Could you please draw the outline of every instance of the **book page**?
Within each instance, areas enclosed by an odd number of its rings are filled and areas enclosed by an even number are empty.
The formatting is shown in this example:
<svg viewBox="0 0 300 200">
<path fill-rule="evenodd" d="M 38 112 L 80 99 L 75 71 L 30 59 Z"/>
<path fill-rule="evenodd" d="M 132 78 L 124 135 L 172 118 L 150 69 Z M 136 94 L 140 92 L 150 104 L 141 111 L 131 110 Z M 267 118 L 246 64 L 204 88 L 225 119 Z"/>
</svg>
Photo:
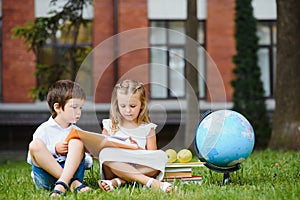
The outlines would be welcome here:
<svg viewBox="0 0 300 200">
<path fill-rule="evenodd" d="M 67 142 L 72 139 L 80 139 L 83 143 L 87 151 L 92 154 L 93 157 L 98 158 L 100 152 L 103 148 L 108 147 L 122 148 L 129 149 L 138 149 L 138 148 L 137 144 L 133 144 L 110 136 L 106 136 L 102 134 L 86 131 L 76 129 L 72 129 L 66 139 Z"/>
</svg>

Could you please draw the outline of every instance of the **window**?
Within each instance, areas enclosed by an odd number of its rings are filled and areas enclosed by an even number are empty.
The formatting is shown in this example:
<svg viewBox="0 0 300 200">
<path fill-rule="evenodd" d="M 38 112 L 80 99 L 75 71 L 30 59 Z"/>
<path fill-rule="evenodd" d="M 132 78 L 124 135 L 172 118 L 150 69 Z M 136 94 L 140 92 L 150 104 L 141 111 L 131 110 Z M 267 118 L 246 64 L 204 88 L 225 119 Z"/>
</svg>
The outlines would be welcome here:
<svg viewBox="0 0 300 200">
<path fill-rule="evenodd" d="M 276 76 L 276 50 L 277 52 L 276 45 L 277 44 L 276 37 L 277 31 L 276 26 L 276 22 L 274 21 L 258 21 L 257 28 L 257 33 L 259 40 L 258 60 L 258 64 L 261 70 L 261 78 L 265 92 L 265 96 L 269 98 L 273 98 L 274 96 L 274 92 Z"/>
<path fill-rule="evenodd" d="M 53 69 L 51 69 L 60 75 L 60 78 L 64 78 L 71 79 L 71 68 L 72 64 L 68 58 L 70 57 L 70 48 L 72 48 L 72 41 L 73 37 L 69 32 L 69 30 L 63 30 L 57 32 L 56 37 L 50 40 L 43 46 L 39 48 L 38 55 L 37 59 L 40 64 L 49 66 L 53 66 Z M 84 47 L 89 46 L 92 48 L 92 21 L 88 20 L 87 24 L 85 26 L 81 26 L 79 30 L 78 37 L 77 45 L 80 47 Z M 87 71 L 84 74 L 81 70 L 80 77 L 75 78 L 85 81 L 80 81 L 80 82 L 86 93 L 88 99 L 92 98 L 93 90 L 92 92 L 93 86 L 92 72 Z M 38 84 L 44 80 L 39 80 L 38 76 Z M 60 67 L 63 65 L 68 67 Z"/>
<path fill-rule="evenodd" d="M 57 31 L 55 37 L 48 40 L 45 45 L 39 48 L 37 58 L 37 62 L 41 65 L 37 65 L 37 70 L 43 70 L 41 77 L 37 76 L 37 81 L 38 87 L 43 85 L 43 80 L 45 83 L 49 79 L 53 80 L 65 78 L 71 79 L 71 71 L 75 71 L 70 69 L 75 65 L 71 63 L 70 54 L 70 50 L 72 46 L 73 35 L 71 34 L 75 31 L 72 28 L 68 29 L 69 22 L 68 21 L 63 24 L 59 24 L 64 26 L 64 29 Z M 83 8 L 83 18 L 87 24 L 81 26 L 78 31 L 77 47 L 76 52 L 77 58 L 82 59 L 88 51 L 92 49 L 92 38 L 93 16 L 94 16 L 92 3 L 86 3 Z M 54 3 L 50 0 L 34 0 L 35 12 L 35 18 L 44 17 L 48 17 L 52 16 L 51 10 L 61 11 L 62 7 L 66 4 L 66 1 L 55 1 Z M 93 82 L 91 69 L 92 65 L 86 62 L 92 62 L 90 61 L 85 61 L 86 66 L 84 66 L 84 70 L 80 70 L 80 73 L 76 73 L 76 81 L 79 81 L 81 85 L 84 89 L 86 93 L 88 99 L 92 99 L 93 91 Z M 80 63 L 81 59 L 76 61 Z M 85 49 L 80 47 L 86 47 Z M 64 65 L 64 67 L 60 66 Z"/>
<path fill-rule="evenodd" d="M 185 25 L 185 21 L 181 20 L 153 20 L 149 22 L 152 28 L 150 34 L 150 82 L 151 80 L 150 93 L 152 99 L 164 99 L 181 98 L 185 97 Z M 204 21 L 199 21 L 198 30 L 198 41 L 203 48 L 205 46 L 204 25 Z M 205 57 L 203 51 L 201 51 L 199 46 L 198 68 L 199 74 L 204 74 L 205 64 Z M 205 98 L 205 77 L 199 75 L 199 80 L 200 98 Z"/>
</svg>

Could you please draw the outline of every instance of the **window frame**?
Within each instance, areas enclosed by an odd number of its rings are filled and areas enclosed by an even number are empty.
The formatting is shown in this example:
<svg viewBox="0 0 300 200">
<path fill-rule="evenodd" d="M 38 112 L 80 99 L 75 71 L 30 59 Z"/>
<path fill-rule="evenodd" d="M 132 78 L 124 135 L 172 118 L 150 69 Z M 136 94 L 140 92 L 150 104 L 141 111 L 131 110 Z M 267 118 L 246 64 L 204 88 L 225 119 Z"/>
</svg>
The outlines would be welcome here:
<svg viewBox="0 0 300 200">
<path fill-rule="evenodd" d="M 167 72 L 167 84 L 168 88 L 166 88 L 167 92 L 166 93 L 166 97 L 153 97 L 152 94 L 151 87 L 149 88 L 150 92 L 150 99 L 153 100 L 161 100 L 180 99 L 184 99 L 186 96 L 186 91 L 185 91 L 183 96 L 177 97 L 173 95 L 170 89 L 171 88 L 170 75 L 170 53 L 167 53 L 166 57 L 166 62 L 168 67 Z M 151 37 L 151 33 L 149 33 L 149 44 L 150 50 L 153 46 L 155 48 L 159 48 L 161 47 L 166 48 L 166 52 L 169 52 L 171 48 L 172 49 L 182 49 L 185 55 L 185 44 L 174 44 L 170 43 L 170 38 L 166 31 L 166 43 L 162 44 L 152 44 L 150 38 Z M 150 20 L 149 21 L 150 27 L 152 27 L 152 22 L 164 22 L 165 26 L 159 28 L 163 28 L 170 29 L 170 23 L 173 22 L 183 22 L 184 33 L 186 33 L 186 20 L 180 19 L 152 19 Z M 203 30 L 203 43 L 199 42 L 199 38 L 197 39 L 198 41 L 204 49 L 206 49 L 206 20 L 198 20 L 198 25 L 199 27 L 202 22 Z M 200 96 L 197 98 L 202 99 L 206 99 L 206 90 L 208 89 L 204 86 L 204 92 L 204 96 Z M 152 64 L 151 55 L 151 51 L 149 51 L 149 56 L 150 64 L 151 62 Z M 186 65 L 184 65 L 184 77 L 186 77 Z M 204 71 L 206 75 L 206 60 L 205 63 L 203 67 L 205 68 L 203 69 Z M 150 73 L 149 74 L 149 80 L 151 80 L 151 69 L 149 69 Z M 198 84 L 200 88 L 200 80 L 198 80 Z M 204 77 L 204 84 L 205 85 L 205 81 L 206 77 Z M 151 68 L 151 63 L 148 67 Z M 199 31 L 198 34 L 196 35 L 199 35 Z"/>
<path fill-rule="evenodd" d="M 276 59 L 276 53 L 274 49 L 277 49 L 277 43 L 276 38 L 274 34 L 274 27 L 277 31 L 276 20 L 257 20 L 257 24 L 267 24 L 267 26 L 269 30 L 270 43 L 268 44 L 260 44 L 258 41 L 258 51 L 264 49 L 266 49 L 268 52 L 268 60 L 269 64 L 268 68 L 269 82 L 269 94 L 265 94 L 265 97 L 268 99 L 273 99 L 274 97 L 275 91 L 276 85 L 275 87 L 276 81 L 276 61 L 274 62 L 274 58 Z M 260 68 L 261 70 L 261 66 L 259 66 Z M 262 81 L 264 81 L 263 78 Z"/>
</svg>

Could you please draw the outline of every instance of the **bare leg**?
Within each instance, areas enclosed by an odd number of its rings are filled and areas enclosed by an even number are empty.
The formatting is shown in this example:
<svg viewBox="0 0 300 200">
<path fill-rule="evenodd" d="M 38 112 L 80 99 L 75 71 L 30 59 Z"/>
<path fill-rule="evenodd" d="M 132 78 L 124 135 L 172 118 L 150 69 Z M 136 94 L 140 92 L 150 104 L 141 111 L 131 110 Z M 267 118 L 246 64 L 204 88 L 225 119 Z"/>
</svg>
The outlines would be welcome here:
<svg viewBox="0 0 300 200">
<path fill-rule="evenodd" d="M 126 181 L 118 177 L 113 173 L 109 167 L 104 164 L 103 163 L 102 169 L 103 167 L 103 172 L 105 175 L 106 180 L 110 180 L 113 187 L 115 188 L 120 186 L 126 183 Z M 99 180 L 98 183 L 100 187 L 106 191 L 109 191 L 111 189 L 109 185 L 104 181 L 103 180 Z M 118 185 L 117 179 L 119 179 L 120 183 L 119 184 L 121 185 Z"/>
<path fill-rule="evenodd" d="M 82 141 L 77 139 L 73 139 L 69 141 L 68 148 L 68 153 L 63 170 L 61 175 L 58 180 L 68 184 L 71 179 L 75 173 L 79 165 L 83 158 L 84 152 L 84 147 Z M 81 185 L 82 184 L 80 181 L 76 180 L 71 184 L 71 190 Z M 84 192 L 90 189 L 91 188 L 85 187 L 79 192 Z M 55 189 L 62 189 L 62 187 L 61 185 L 57 185 Z"/>
<path fill-rule="evenodd" d="M 84 148 L 82 142 L 76 139 L 70 140 L 68 148 L 68 155 L 65 164 L 64 168 L 62 168 L 49 151 L 44 143 L 40 139 L 35 139 L 30 143 L 29 148 L 33 163 L 38 166 L 42 168 L 60 181 L 66 183 L 67 185 L 75 173 L 83 157 L 84 152 Z M 76 180 L 72 183 L 71 188 L 75 188 L 81 185 L 81 181 Z M 61 185 L 56 185 L 54 189 L 61 191 L 65 191 L 65 188 Z M 86 187 L 79 191 L 84 192 L 90 189 Z M 52 195 L 55 196 L 55 194 Z"/>
<path fill-rule="evenodd" d="M 138 170 L 145 175 L 151 177 L 156 177 L 159 173 L 161 171 L 152 168 L 150 167 L 145 166 L 141 165 L 137 165 L 136 168 Z"/>
<path fill-rule="evenodd" d="M 144 174 L 144 175 L 152 177 L 156 177 L 159 173 L 159 170 L 153 169 L 153 168 L 141 165 L 137 165 L 135 168 L 140 171 L 140 173 Z M 103 171 L 105 175 L 106 179 L 112 179 L 117 177 L 111 170 L 109 166 L 106 165 L 107 162 L 105 162 L 102 167 L 103 167 Z"/>
<path fill-rule="evenodd" d="M 67 183 L 69 182 L 75 173 L 83 157 L 84 152 L 84 148 L 83 145 L 81 141 L 76 139 L 73 139 L 69 141 L 68 148 L 68 154 L 66 159 L 64 168 L 60 177 L 59 180 L 64 182 Z"/>
<path fill-rule="evenodd" d="M 49 151 L 44 143 L 39 139 L 34 139 L 29 145 L 29 149 L 32 160 L 34 164 L 34 165 L 38 166 L 42 168 L 57 179 L 61 176 L 63 169 L 55 159 L 51 153 Z"/>
<path fill-rule="evenodd" d="M 113 174 L 114 174 L 118 177 L 127 181 L 136 181 L 144 185 L 146 185 L 149 180 L 151 177 L 148 176 L 144 174 L 138 169 L 131 165 L 127 163 L 117 162 L 106 162 L 106 165 L 109 167 Z M 151 187 L 155 188 L 159 188 L 162 184 L 163 183 L 155 179 L 152 183 L 151 186 Z M 139 169 L 142 169 L 146 171 L 148 173 L 157 173 L 157 171 L 156 170 L 152 171 L 148 169 L 145 169 L 148 167 L 142 167 Z"/>
<path fill-rule="evenodd" d="M 117 176 L 111 171 L 110 167 L 106 166 L 105 162 L 102 167 L 103 167 L 103 171 L 107 180 L 110 180 L 113 187 L 115 188 L 122 185 L 126 183 L 126 181 L 122 179 Z M 138 170 L 143 174 L 150 177 L 155 177 L 158 175 L 159 171 L 152 168 L 145 166 L 139 165 L 135 167 Z M 105 190 L 105 191 L 109 191 L 110 189 L 109 185 L 105 182 L 101 180 L 98 181 L 99 186 Z M 119 186 L 117 180 L 118 179 L 119 179 L 121 184 Z"/>
</svg>

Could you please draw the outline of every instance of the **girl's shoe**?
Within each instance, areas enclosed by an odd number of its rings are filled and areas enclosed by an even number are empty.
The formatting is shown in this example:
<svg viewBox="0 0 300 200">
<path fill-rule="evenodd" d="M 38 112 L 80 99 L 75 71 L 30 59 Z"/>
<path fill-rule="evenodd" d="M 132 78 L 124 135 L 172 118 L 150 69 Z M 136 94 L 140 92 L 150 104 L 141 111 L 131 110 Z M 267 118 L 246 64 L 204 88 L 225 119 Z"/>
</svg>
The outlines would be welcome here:
<svg viewBox="0 0 300 200">
<path fill-rule="evenodd" d="M 121 182 L 119 178 L 115 178 L 111 180 L 99 180 L 98 183 L 99 187 L 104 191 L 106 191 L 106 192 L 115 190 L 116 187 L 114 186 L 113 185 L 112 180 L 115 180 L 117 184 L 117 187 L 119 187 L 121 186 Z M 109 186 L 109 190 L 106 190 L 105 186 L 107 185 Z M 104 183 L 105 185 L 102 184 Z"/>
<path fill-rule="evenodd" d="M 164 192 L 165 192 L 169 193 L 172 189 L 172 184 L 171 184 L 167 182 L 160 182 L 160 186 L 159 189 L 163 191 Z M 147 189 L 148 188 L 151 188 L 152 183 L 154 180 L 154 178 L 150 178 L 146 184 Z M 171 190 L 168 190 L 169 189 Z"/>
</svg>

